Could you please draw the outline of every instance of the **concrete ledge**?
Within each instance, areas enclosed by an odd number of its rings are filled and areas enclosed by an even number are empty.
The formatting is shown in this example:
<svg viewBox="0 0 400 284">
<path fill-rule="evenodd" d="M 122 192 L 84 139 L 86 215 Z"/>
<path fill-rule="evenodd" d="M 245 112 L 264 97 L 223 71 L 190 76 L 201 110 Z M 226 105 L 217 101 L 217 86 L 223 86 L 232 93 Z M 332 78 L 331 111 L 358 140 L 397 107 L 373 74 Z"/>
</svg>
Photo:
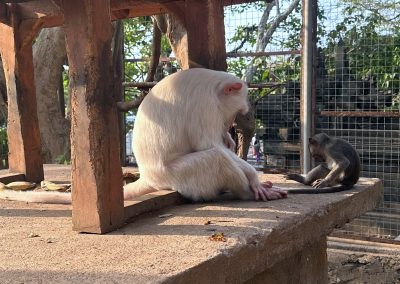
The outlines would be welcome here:
<svg viewBox="0 0 400 284">
<path fill-rule="evenodd" d="M 10 282 L 72 282 L 91 283 L 95 282 L 134 283 L 241 283 L 254 280 L 260 283 L 272 278 L 289 279 L 287 275 L 282 275 L 285 271 L 272 275 L 284 263 L 292 263 L 290 259 L 298 259 L 313 272 L 316 264 L 312 262 L 308 264 L 300 257 L 305 253 L 323 258 L 326 246 L 325 236 L 334 229 L 375 206 L 382 196 L 383 183 L 376 179 L 361 179 L 360 183 L 352 190 L 340 193 L 313 195 L 290 195 L 287 199 L 270 202 L 228 202 L 180 205 L 138 217 L 121 229 L 106 235 L 85 235 L 71 232 L 70 206 L 30 204 L 0 200 L 0 237 L 1 241 L 0 266 L 0 279 Z M 283 187 L 288 185 L 281 175 L 263 175 L 261 178 L 270 180 Z M 223 233 L 228 238 L 226 242 L 213 241 L 208 238 L 215 232 Z M 40 237 L 29 237 L 29 233 L 35 233 Z M 293 273 L 291 269 L 286 269 L 286 273 Z"/>
</svg>

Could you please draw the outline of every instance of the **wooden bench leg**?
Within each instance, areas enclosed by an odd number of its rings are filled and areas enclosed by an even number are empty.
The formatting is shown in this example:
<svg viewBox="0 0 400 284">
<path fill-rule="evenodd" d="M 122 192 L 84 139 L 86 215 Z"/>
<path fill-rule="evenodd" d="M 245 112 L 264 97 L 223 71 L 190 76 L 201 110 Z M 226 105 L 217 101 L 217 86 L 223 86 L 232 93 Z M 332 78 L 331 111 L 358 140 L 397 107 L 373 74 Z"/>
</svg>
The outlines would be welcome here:
<svg viewBox="0 0 400 284">
<path fill-rule="evenodd" d="M 2 59 L 6 81 L 8 98 L 8 121 L 7 128 L 9 152 L 9 168 L 11 172 L 20 173 L 24 174 L 27 180 L 37 182 L 42 181 L 44 177 L 40 135 L 37 112 L 36 89 L 35 91 L 32 45 L 33 40 L 40 29 L 40 23 L 35 20 L 28 20 L 20 22 L 14 5 L 10 5 L 10 20 L 8 24 L 0 23 L 0 51 Z"/>
<path fill-rule="evenodd" d="M 112 32 L 109 0 L 63 0 L 61 6 L 65 19 L 65 28 L 67 49 L 70 71 L 71 97 L 71 115 L 72 181 L 72 196 L 73 206 L 72 217 L 74 230 L 81 232 L 98 233 L 106 233 L 123 225 L 124 215 L 122 183 L 122 172 L 120 164 L 118 123 L 117 112 L 113 95 L 113 84 L 111 46 Z"/>
</svg>

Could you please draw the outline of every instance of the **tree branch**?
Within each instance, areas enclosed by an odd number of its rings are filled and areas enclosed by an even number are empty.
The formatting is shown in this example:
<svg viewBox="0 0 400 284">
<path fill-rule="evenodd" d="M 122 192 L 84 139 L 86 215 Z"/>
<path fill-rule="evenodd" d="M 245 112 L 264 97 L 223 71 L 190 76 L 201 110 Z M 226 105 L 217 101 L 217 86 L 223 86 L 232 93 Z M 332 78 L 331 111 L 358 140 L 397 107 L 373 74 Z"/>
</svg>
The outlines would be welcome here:
<svg viewBox="0 0 400 284">
<path fill-rule="evenodd" d="M 284 12 L 279 14 L 274 20 L 269 23 L 268 22 L 272 8 L 278 3 L 277 1 L 271 2 L 273 3 L 268 3 L 259 23 L 258 28 L 259 31 L 256 46 L 256 52 L 264 51 L 267 45 L 270 41 L 274 32 L 275 32 L 281 22 L 283 22 L 290 14 L 299 4 L 301 0 L 294 0 Z M 258 67 L 255 65 L 253 60 L 249 65 L 244 75 L 243 79 L 247 82 L 251 81 Z M 265 28 L 268 27 L 268 29 Z"/>
<path fill-rule="evenodd" d="M 153 29 L 152 48 L 152 52 L 149 67 L 145 81 L 146 82 L 153 82 L 157 67 L 159 64 L 159 60 L 161 52 L 161 39 L 162 35 L 161 30 L 156 19 L 153 18 Z M 117 105 L 117 109 L 120 111 L 126 112 L 134 108 L 138 108 L 140 104 L 148 93 L 148 89 L 144 90 L 142 89 L 139 97 L 134 100 L 118 102 Z"/>
</svg>

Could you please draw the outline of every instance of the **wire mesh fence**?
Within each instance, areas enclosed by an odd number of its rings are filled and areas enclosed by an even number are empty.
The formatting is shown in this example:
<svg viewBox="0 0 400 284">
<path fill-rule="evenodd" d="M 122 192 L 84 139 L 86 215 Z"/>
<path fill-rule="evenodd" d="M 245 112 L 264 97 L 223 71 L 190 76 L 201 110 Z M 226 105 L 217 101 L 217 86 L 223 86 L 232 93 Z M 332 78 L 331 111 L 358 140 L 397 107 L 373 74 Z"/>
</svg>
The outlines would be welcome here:
<svg viewBox="0 0 400 284">
<path fill-rule="evenodd" d="M 400 23 L 398 18 L 399 2 L 391 0 L 387 1 L 359 1 L 355 3 L 348 1 L 331 1 L 321 1 L 319 11 L 323 16 L 319 21 L 319 25 L 324 27 L 325 31 L 321 33 L 318 44 L 317 75 L 317 130 L 349 141 L 357 150 L 360 155 L 362 166 L 361 176 L 381 178 L 384 183 L 384 202 L 373 211 L 366 214 L 342 228 L 339 233 L 362 237 L 390 239 L 396 238 L 400 233 L 400 128 L 400 87 L 399 75 L 400 35 L 397 28 Z"/>
<path fill-rule="evenodd" d="M 362 161 L 362 176 L 381 178 L 384 182 L 384 202 L 371 212 L 365 214 L 336 232 L 337 235 L 394 240 L 400 233 L 400 71 L 400 31 L 399 2 L 394 0 L 384 1 L 331 1 L 319 1 L 317 17 L 318 18 L 316 71 L 316 109 L 315 118 L 316 132 L 322 132 L 347 140 L 357 149 Z M 300 1 L 289 0 L 270 3 L 259 1 L 248 4 L 229 6 L 225 8 L 225 24 L 228 71 L 253 84 L 263 83 L 264 87 L 255 85 L 250 90 L 250 100 L 255 116 L 256 128 L 247 160 L 256 167 L 266 169 L 279 169 L 285 171 L 300 171 L 300 77 L 301 71 L 300 44 L 302 19 Z M 147 63 L 136 56 L 145 49 L 150 50 L 151 38 L 150 28 L 151 20 L 147 18 L 142 24 L 143 34 L 135 39 L 138 44 L 133 44 L 126 57 L 126 81 L 144 81 Z M 170 73 L 170 60 L 163 63 L 165 75 Z M 132 123 L 128 123 L 127 139 L 134 139 L 131 134 Z M 165 49 L 162 57 L 173 57 L 171 50 Z M 128 117 L 133 123 L 135 113 L 129 113 Z M 130 144 L 127 140 L 128 157 L 131 156 Z M 128 91 L 131 97 L 138 91 Z M 259 141 L 260 146 L 254 148 L 255 141 Z M 136 68 L 129 68 L 128 64 L 133 64 Z M 259 147 L 261 155 L 256 155 Z"/>
<path fill-rule="evenodd" d="M 299 34 L 300 30 L 298 24 L 301 18 L 299 1 L 288 1 L 282 2 L 278 10 L 274 3 L 266 4 L 263 0 L 250 4 L 230 6 L 225 8 L 225 19 L 226 41 L 228 56 L 228 71 L 235 74 L 248 82 L 270 84 L 269 88 L 250 89 L 250 103 L 254 109 L 256 129 L 248 157 L 248 161 L 255 166 L 266 169 L 287 168 L 298 169 L 300 165 L 300 59 L 299 51 L 300 39 Z M 291 11 L 285 21 L 292 23 L 293 30 L 289 32 L 284 24 L 285 20 L 282 16 L 287 11 Z M 261 159 L 257 159 L 257 152 L 254 146 L 254 142 L 260 140 Z"/>
</svg>

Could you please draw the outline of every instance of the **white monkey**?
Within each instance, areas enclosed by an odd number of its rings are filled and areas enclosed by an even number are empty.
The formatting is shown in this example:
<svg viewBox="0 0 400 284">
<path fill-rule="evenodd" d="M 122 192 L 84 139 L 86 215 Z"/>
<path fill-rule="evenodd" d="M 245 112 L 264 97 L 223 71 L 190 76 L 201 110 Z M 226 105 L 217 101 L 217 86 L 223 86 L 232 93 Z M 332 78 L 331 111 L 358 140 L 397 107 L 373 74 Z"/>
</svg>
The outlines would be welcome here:
<svg viewBox="0 0 400 284">
<path fill-rule="evenodd" d="M 286 197 L 286 192 L 273 188 L 271 182 L 261 183 L 254 168 L 228 149 L 234 149 L 235 144 L 228 132 L 229 128 L 233 123 L 237 113 L 245 114 L 248 110 L 248 91 L 245 83 L 236 77 L 225 72 L 215 71 L 195 68 L 179 72 L 169 76 L 156 85 L 141 103 L 135 120 L 134 131 L 133 151 L 138 164 L 140 175 L 139 180 L 124 187 L 124 198 L 128 199 L 158 190 L 165 189 L 174 189 L 184 196 L 194 201 L 211 200 L 216 199 L 221 190 L 230 190 L 235 197 L 248 200 L 253 199 L 271 200 Z"/>
<path fill-rule="evenodd" d="M 236 77 L 224 72 L 201 69 L 189 69 L 166 77 L 153 88 L 141 103 L 135 120 L 133 150 L 139 167 L 140 177 L 138 181 L 128 184 L 124 188 L 124 200 L 162 189 L 174 189 L 186 197 L 194 201 L 212 200 L 217 198 L 222 190 L 230 190 L 235 197 L 247 200 L 272 200 L 286 197 L 286 192 L 272 187 L 270 182 L 261 183 L 254 168 L 246 162 L 239 158 L 233 151 L 235 144 L 228 131 L 238 113 L 245 114 L 248 110 L 248 96 L 246 84 Z M 31 202 L 52 203 L 71 203 L 70 194 L 46 192 L 18 192 L 2 191 L 0 197 Z"/>
</svg>

